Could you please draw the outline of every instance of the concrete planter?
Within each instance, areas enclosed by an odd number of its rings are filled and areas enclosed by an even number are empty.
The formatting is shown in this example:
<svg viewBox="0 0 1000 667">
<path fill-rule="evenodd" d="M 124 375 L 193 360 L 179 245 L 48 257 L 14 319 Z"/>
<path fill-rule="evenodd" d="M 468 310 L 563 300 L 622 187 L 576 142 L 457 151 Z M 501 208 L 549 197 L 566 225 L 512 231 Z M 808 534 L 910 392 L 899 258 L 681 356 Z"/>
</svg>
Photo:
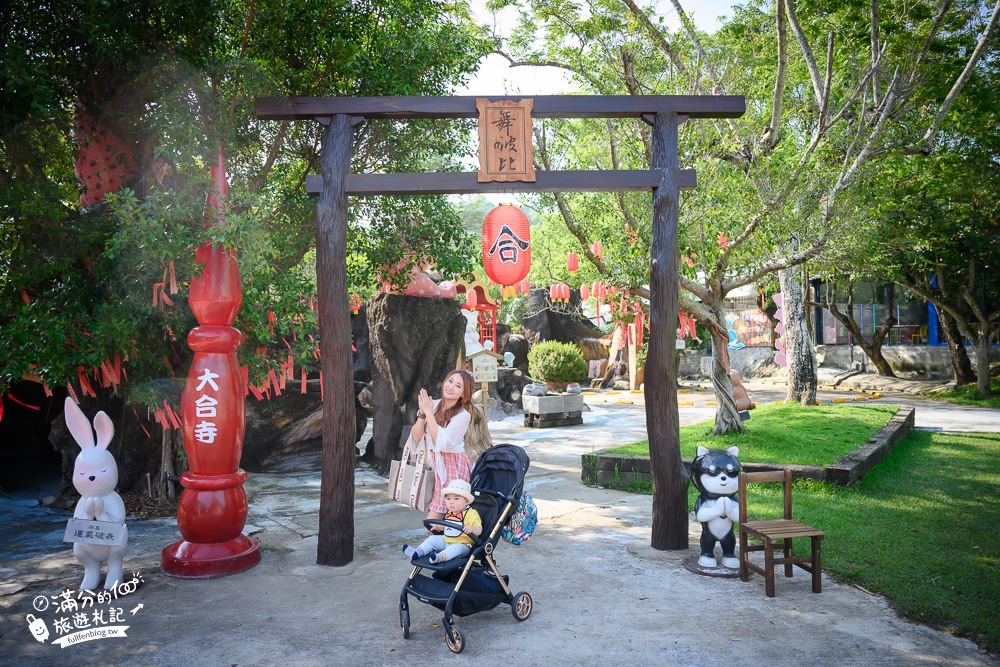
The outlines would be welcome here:
<svg viewBox="0 0 1000 667">
<path fill-rule="evenodd" d="M 524 426 L 541 428 L 548 427 L 577 425 L 582 424 L 583 394 L 560 394 L 558 395 L 534 396 L 522 396 L 522 402 L 524 413 Z"/>
</svg>

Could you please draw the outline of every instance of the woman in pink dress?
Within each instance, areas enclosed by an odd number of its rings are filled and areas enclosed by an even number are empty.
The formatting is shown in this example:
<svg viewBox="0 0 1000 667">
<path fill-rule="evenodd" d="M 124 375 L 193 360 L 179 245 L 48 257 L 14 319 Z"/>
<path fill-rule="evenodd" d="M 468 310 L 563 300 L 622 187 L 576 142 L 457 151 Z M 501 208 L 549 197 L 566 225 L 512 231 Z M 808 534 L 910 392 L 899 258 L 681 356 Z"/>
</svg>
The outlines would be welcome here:
<svg viewBox="0 0 1000 667">
<path fill-rule="evenodd" d="M 428 448 L 428 460 L 435 473 L 435 484 L 434 493 L 428 509 L 427 519 L 443 519 L 447 510 L 441 492 L 452 480 L 459 479 L 469 482 L 471 475 L 471 463 L 465 451 L 464 439 L 471 420 L 473 384 L 474 380 L 470 373 L 463 370 L 454 370 L 446 376 L 442 384 L 440 400 L 432 400 L 425 389 L 421 389 L 418 396 L 418 417 L 410 432 L 411 447 L 422 440 Z"/>
</svg>

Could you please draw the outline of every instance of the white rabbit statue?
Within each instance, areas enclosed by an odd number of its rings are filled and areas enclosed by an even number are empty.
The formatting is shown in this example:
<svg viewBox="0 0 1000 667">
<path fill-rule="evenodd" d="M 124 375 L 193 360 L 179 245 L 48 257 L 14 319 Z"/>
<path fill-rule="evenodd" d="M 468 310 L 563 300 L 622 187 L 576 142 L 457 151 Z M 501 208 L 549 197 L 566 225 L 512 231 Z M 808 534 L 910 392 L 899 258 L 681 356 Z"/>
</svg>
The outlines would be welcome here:
<svg viewBox="0 0 1000 667">
<path fill-rule="evenodd" d="M 113 455 L 106 450 L 114 434 L 114 428 L 111 419 L 102 411 L 95 416 L 93 429 L 89 420 L 71 398 L 66 397 L 64 414 L 67 427 L 81 449 L 75 461 L 72 483 L 82 496 L 75 507 L 74 518 L 119 523 L 125 536 L 121 546 L 114 546 L 76 542 L 73 549 L 75 557 L 84 565 L 85 571 L 80 590 L 93 590 L 100 582 L 102 562 L 109 563 L 104 589 L 111 589 L 123 581 L 123 560 L 127 545 L 127 530 L 124 524 L 126 512 L 123 500 L 115 491 L 118 481 L 118 468 Z M 94 428 L 97 434 L 96 445 L 94 438 Z"/>
</svg>

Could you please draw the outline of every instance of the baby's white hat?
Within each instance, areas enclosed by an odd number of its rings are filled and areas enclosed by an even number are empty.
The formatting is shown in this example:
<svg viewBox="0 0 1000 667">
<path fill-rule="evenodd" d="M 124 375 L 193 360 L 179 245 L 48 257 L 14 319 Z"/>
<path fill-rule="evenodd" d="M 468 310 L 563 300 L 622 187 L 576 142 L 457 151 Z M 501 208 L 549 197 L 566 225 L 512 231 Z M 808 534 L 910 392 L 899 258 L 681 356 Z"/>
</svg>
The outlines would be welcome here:
<svg viewBox="0 0 1000 667">
<path fill-rule="evenodd" d="M 460 479 L 452 479 L 442 491 L 442 496 L 449 494 L 453 494 L 463 496 L 470 503 L 475 502 L 470 483 Z"/>
</svg>

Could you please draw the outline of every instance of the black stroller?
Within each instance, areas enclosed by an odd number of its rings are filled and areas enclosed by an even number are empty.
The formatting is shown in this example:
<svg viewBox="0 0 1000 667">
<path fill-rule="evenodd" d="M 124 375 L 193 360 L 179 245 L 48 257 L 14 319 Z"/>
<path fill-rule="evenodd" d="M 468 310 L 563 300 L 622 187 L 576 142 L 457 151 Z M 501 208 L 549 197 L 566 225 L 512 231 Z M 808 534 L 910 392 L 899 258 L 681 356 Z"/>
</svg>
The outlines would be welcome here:
<svg viewBox="0 0 1000 667">
<path fill-rule="evenodd" d="M 466 616 L 492 609 L 502 603 L 508 604 L 515 619 L 525 621 L 532 611 L 532 598 L 526 591 L 513 594 L 508 586 L 508 577 L 500 573 L 492 556 L 500 540 L 502 530 L 519 504 L 530 459 L 522 448 L 511 444 L 499 444 L 481 453 L 472 471 L 471 484 L 475 500 L 472 506 L 480 514 L 484 531 L 479 538 L 473 536 L 474 543 L 468 556 L 433 564 L 429 562 L 430 554 L 412 559 L 414 567 L 401 592 L 399 612 L 404 638 L 409 638 L 409 595 L 444 611 L 443 624 L 449 649 L 456 654 L 464 649 L 464 638 L 461 631 L 453 622 L 453 615 Z M 425 527 L 440 526 L 461 528 L 460 524 L 438 520 L 424 520 Z M 420 574 L 422 569 L 433 570 L 431 577 Z"/>
</svg>

